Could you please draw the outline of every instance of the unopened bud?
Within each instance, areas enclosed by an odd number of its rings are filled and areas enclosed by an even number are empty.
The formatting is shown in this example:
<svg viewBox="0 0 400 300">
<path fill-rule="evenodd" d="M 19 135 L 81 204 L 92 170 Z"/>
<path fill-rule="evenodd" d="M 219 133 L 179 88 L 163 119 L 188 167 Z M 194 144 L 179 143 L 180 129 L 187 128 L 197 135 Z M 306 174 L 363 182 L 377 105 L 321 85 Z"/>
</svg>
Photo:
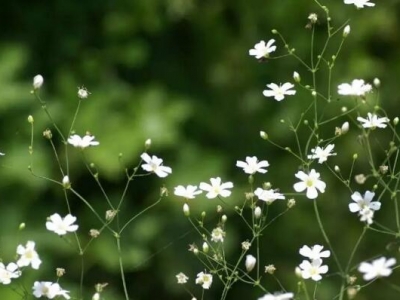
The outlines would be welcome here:
<svg viewBox="0 0 400 300">
<path fill-rule="evenodd" d="M 24 223 L 20 223 L 19 228 L 19 230 L 21 230 L 25 229 L 26 224 Z"/>
<path fill-rule="evenodd" d="M 261 217 L 262 211 L 260 207 L 258 206 L 256 206 L 254 210 L 254 216 L 257 220 L 258 219 Z"/>
<path fill-rule="evenodd" d="M 355 176 L 355 179 L 356 183 L 360 184 L 364 184 L 366 180 L 366 178 L 364 174 L 359 174 Z"/>
<path fill-rule="evenodd" d="M 376 88 L 379 88 L 381 84 L 380 80 L 378 78 L 374 78 L 373 83 Z"/>
<path fill-rule="evenodd" d="M 227 219 L 227 216 L 225 215 L 224 214 L 221 218 L 221 222 L 224 223 L 226 223 Z"/>
<path fill-rule="evenodd" d="M 33 82 L 33 87 L 35 90 L 40 89 L 44 82 L 44 78 L 40 75 L 36 75 L 35 77 L 34 75 Z"/>
<path fill-rule="evenodd" d="M 183 206 L 183 212 L 186 217 L 189 217 L 190 215 L 190 208 L 188 204 L 186 202 Z"/>
<path fill-rule="evenodd" d="M 45 138 L 50 140 L 51 138 L 52 140 L 52 133 L 50 129 L 46 129 L 43 133 L 43 137 L 45 137 Z"/>
<path fill-rule="evenodd" d="M 260 131 L 260 137 L 265 140 L 269 139 L 268 138 L 268 134 L 266 132 L 262 131 Z"/>
<path fill-rule="evenodd" d="M 100 298 L 100 294 L 96 292 L 92 297 L 92 300 L 99 300 Z"/>
<path fill-rule="evenodd" d="M 90 229 L 89 234 L 91 237 L 96 238 L 100 235 L 100 231 L 96 229 Z"/>
<path fill-rule="evenodd" d="M 342 126 L 341 127 L 341 134 L 346 134 L 349 130 L 349 122 L 344 122 Z"/>
<path fill-rule="evenodd" d="M 353 153 L 353 158 L 355 161 L 358 157 L 358 154 L 356 153 L 354 155 Z"/>
<path fill-rule="evenodd" d="M 71 186 L 70 179 L 69 181 L 69 176 L 67 175 L 65 176 L 64 176 L 62 180 L 62 184 L 65 189 L 69 189 Z"/>
<path fill-rule="evenodd" d="M 398 124 L 399 120 L 398 116 L 397 118 L 396 116 L 393 120 L 393 124 L 396 126 Z"/>
<path fill-rule="evenodd" d="M 349 35 L 350 31 L 350 25 L 346 25 L 343 31 L 343 38 L 345 38 Z"/>
<path fill-rule="evenodd" d="M 293 74 L 293 78 L 296 83 L 300 83 L 301 82 L 301 78 L 298 72 L 294 72 Z"/>
<path fill-rule="evenodd" d="M 30 124 L 32 124 L 34 121 L 33 116 L 31 115 L 29 115 L 27 119 Z"/>
<path fill-rule="evenodd" d="M 203 252 L 207 253 L 209 250 L 209 246 L 207 242 L 204 242 L 202 246 Z"/>
<path fill-rule="evenodd" d="M 295 206 L 296 202 L 295 199 L 291 198 L 293 199 L 289 199 L 287 205 L 288 208 L 293 208 L 291 207 Z"/>
<path fill-rule="evenodd" d="M 340 172 L 340 170 L 339 166 L 335 165 L 334 168 L 335 172 Z"/>
<path fill-rule="evenodd" d="M 265 266 L 265 273 L 272 274 L 270 275 L 274 274 L 274 273 L 276 270 L 275 266 L 271 264 L 272 265 L 269 265 Z"/>
<path fill-rule="evenodd" d="M 56 273 L 57 277 L 62 277 L 65 273 L 65 269 L 61 268 L 56 268 Z"/>
<path fill-rule="evenodd" d="M 152 143 L 151 139 L 148 139 L 146 140 L 144 146 L 145 144 L 145 150 L 147 150 L 151 147 L 151 143 Z"/>
<path fill-rule="evenodd" d="M 251 255 L 248 255 L 246 256 L 245 265 L 247 272 L 251 272 L 254 268 L 256 264 L 256 259 L 255 257 Z"/>
</svg>

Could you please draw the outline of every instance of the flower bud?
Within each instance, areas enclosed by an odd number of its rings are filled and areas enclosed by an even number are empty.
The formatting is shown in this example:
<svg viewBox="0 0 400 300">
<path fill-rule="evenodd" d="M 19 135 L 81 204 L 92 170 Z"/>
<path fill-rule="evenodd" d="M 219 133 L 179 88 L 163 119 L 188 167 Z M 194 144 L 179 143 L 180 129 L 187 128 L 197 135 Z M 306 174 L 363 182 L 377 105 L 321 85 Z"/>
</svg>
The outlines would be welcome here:
<svg viewBox="0 0 400 300">
<path fill-rule="evenodd" d="M 293 74 L 293 78 L 296 83 L 300 83 L 301 82 L 301 78 L 298 72 L 294 72 Z"/>
<path fill-rule="evenodd" d="M 289 199 L 287 205 L 288 208 L 292 208 L 296 203 L 295 199 L 291 198 L 293 199 Z"/>
<path fill-rule="evenodd" d="M 276 270 L 275 266 L 271 264 L 272 265 L 265 266 L 265 273 L 272 274 L 270 275 L 274 274 L 274 273 Z"/>
<path fill-rule="evenodd" d="M 62 277 L 65 273 L 65 269 L 61 268 L 56 268 L 56 273 L 57 277 Z"/>
<path fill-rule="evenodd" d="M 376 88 L 379 88 L 381 84 L 380 80 L 378 78 L 374 78 L 373 83 Z"/>
<path fill-rule="evenodd" d="M 34 120 L 32 115 L 29 115 L 27 119 L 30 124 L 33 124 Z"/>
<path fill-rule="evenodd" d="M 43 84 L 44 80 L 44 78 L 40 75 L 36 75 L 35 77 L 34 75 L 33 82 L 33 87 L 35 90 L 40 89 Z"/>
<path fill-rule="evenodd" d="M 96 292 L 92 297 L 92 300 L 99 300 L 100 298 L 100 294 Z"/>
<path fill-rule="evenodd" d="M 71 186 L 70 179 L 69 181 L 69 176 L 67 175 L 65 176 L 64 176 L 62 180 L 62 184 L 65 189 L 69 189 Z"/>
<path fill-rule="evenodd" d="M 340 172 L 340 170 L 339 166 L 335 165 L 334 168 L 335 173 L 336 172 Z"/>
<path fill-rule="evenodd" d="M 204 242 L 202 246 L 203 252 L 207 253 L 209 250 L 209 246 L 207 242 Z"/>
<path fill-rule="evenodd" d="M 257 220 L 258 219 L 261 217 L 262 211 L 260 207 L 258 206 L 256 206 L 254 210 L 254 216 Z"/>
<path fill-rule="evenodd" d="M 346 25 L 343 31 L 343 38 L 345 38 L 349 35 L 350 31 L 350 25 Z"/>
<path fill-rule="evenodd" d="M 265 140 L 269 139 L 268 138 L 268 134 L 266 132 L 262 131 L 260 131 L 260 137 Z"/>
<path fill-rule="evenodd" d="M 25 229 L 26 224 L 24 223 L 20 223 L 19 228 L 19 230 L 21 230 Z"/>
<path fill-rule="evenodd" d="M 346 134 L 348 132 L 349 128 L 349 122 L 344 122 L 342 126 L 341 127 L 341 134 Z"/>
<path fill-rule="evenodd" d="M 224 223 L 226 223 L 227 219 L 227 216 L 225 215 L 224 214 L 221 218 L 221 222 Z"/>
<path fill-rule="evenodd" d="M 151 139 L 147 139 L 145 142 L 145 149 L 147 150 L 151 147 L 151 143 L 152 143 Z"/>
<path fill-rule="evenodd" d="M 247 272 L 249 272 L 253 270 L 256 264 L 256 259 L 255 257 L 251 255 L 248 255 L 246 256 L 245 265 Z"/>
<path fill-rule="evenodd" d="M 393 124 L 396 126 L 398 124 L 399 120 L 398 116 L 397 118 L 396 116 L 393 120 Z"/>
<path fill-rule="evenodd" d="M 183 206 L 183 212 L 186 217 L 189 217 L 190 215 L 190 208 L 188 204 L 186 202 Z"/>
</svg>

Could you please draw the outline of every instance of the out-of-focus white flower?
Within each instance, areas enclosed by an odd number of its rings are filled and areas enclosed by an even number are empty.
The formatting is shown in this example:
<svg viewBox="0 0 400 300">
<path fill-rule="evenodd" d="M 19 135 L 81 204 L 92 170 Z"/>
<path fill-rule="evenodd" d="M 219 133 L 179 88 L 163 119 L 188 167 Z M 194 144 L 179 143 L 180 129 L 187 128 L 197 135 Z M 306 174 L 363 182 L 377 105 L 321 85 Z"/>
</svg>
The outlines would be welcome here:
<svg viewBox="0 0 400 300">
<path fill-rule="evenodd" d="M 323 148 L 318 146 L 315 148 L 310 150 L 312 154 L 307 156 L 310 159 L 318 159 L 318 163 L 321 164 L 327 160 L 329 156 L 334 156 L 337 154 L 332 152 L 335 146 L 334 144 L 330 144 Z"/>
<path fill-rule="evenodd" d="M 216 228 L 212 230 L 211 236 L 211 240 L 214 242 L 222 242 L 224 241 L 225 233 L 221 227 L 216 227 Z"/>
<path fill-rule="evenodd" d="M 374 129 L 378 127 L 379 128 L 384 128 L 388 125 L 386 123 L 390 121 L 387 117 L 378 118 L 378 116 L 374 114 L 370 113 L 366 114 L 368 115 L 367 119 L 361 117 L 357 117 L 357 120 L 363 124 L 361 125 L 365 128 L 369 128 Z"/>
<path fill-rule="evenodd" d="M 263 40 L 258 43 L 254 46 L 254 49 L 250 49 L 249 51 L 249 55 L 252 56 L 253 56 L 257 59 L 266 58 L 268 58 L 270 53 L 274 52 L 276 50 L 276 46 L 274 45 L 273 45 L 275 41 L 274 39 L 270 39 L 267 43 L 267 45 Z"/>
<path fill-rule="evenodd" d="M 301 249 L 300 247 L 299 253 L 303 256 L 308 258 L 312 260 L 317 259 L 330 257 L 330 251 L 328 250 L 322 251 L 323 247 L 324 246 L 319 245 L 315 245 L 310 248 L 309 246 L 304 245 Z"/>
<path fill-rule="evenodd" d="M 370 84 L 366 84 L 363 79 L 355 79 L 350 83 L 352 84 L 344 83 L 339 85 L 338 88 L 338 94 L 342 95 L 361 96 L 366 96 L 364 95 L 372 90 L 372 86 Z"/>
<path fill-rule="evenodd" d="M 362 273 L 364 273 L 363 278 L 365 280 L 371 280 L 375 278 L 382 277 L 387 277 L 392 274 L 392 270 L 390 267 L 394 266 L 396 263 L 396 259 L 394 258 L 390 258 L 388 259 L 384 257 L 382 257 L 372 261 L 371 263 L 363 262 L 359 265 L 358 271 Z"/>
<path fill-rule="evenodd" d="M 276 200 L 281 199 L 279 200 L 284 200 L 285 198 L 285 196 L 283 194 L 275 192 L 273 189 L 265 190 L 261 188 L 257 188 L 254 192 L 254 193 L 258 198 L 258 199 L 266 202 L 269 204 L 270 204 Z"/>
<path fill-rule="evenodd" d="M 205 289 L 209 289 L 212 283 L 212 276 L 213 275 L 209 274 L 203 272 L 197 273 L 196 284 L 201 284 L 204 290 Z"/>
<path fill-rule="evenodd" d="M 343 123 L 341 127 L 341 134 L 344 134 L 348 132 L 349 128 L 349 121 L 348 123 L 347 121 Z"/>
<path fill-rule="evenodd" d="M 316 259 L 311 261 L 305 260 L 299 265 L 299 266 L 301 270 L 301 274 L 303 279 L 308 279 L 310 278 L 315 281 L 318 281 L 322 279 L 322 276 L 319 274 L 324 274 L 328 272 L 328 266 L 326 265 L 322 265 L 322 260 L 320 259 Z"/>
<path fill-rule="evenodd" d="M 296 83 L 300 83 L 301 82 L 301 78 L 298 72 L 295 71 L 293 74 L 293 78 Z"/>
<path fill-rule="evenodd" d="M 163 160 L 154 155 L 151 158 L 147 153 L 143 153 L 140 157 L 147 163 L 143 164 L 142 163 L 142 167 L 145 171 L 150 172 L 154 172 L 157 176 L 162 178 L 167 177 L 171 172 L 172 174 L 172 170 L 170 167 L 164 166 L 162 165 L 163 161 Z"/>
<path fill-rule="evenodd" d="M 72 224 L 76 221 L 76 217 L 75 217 L 70 214 L 66 215 L 63 219 L 60 215 L 56 213 L 48 217 L 49 221 L 46 222 L 46 226 L 47 230 L 52 231 L 59 235 L 64 235 L 69 232 L 74 232 L 78 229 L 78 225 Z"/>
<path fill-rule="evenodd" d="M 267 294 L 260 298 L 257 299 L 259 300 L 291 300 L 294 296 L 294 294 L 292 293 L 276 293 L 274 294 Z"/>
<path fill-rule="evenodd" d="M 10 263 L 6 266 L 2 263 L 0 261 L 0 283 L 7 285 L 11 283 L 11 279 L 17 278 L 20 277 L 21 273 L 22 272 L 18 270 L 18 265 L 14 263 Z"/>
<path fill-rule="evenodd" d="M 183 284 L 187 283 L 188 278 L 189 279 L 184 273 L 180 272 L 180 273 L 176 275 L 177 280 L 178 284 Z"/>
<path fill-rule="evenodd" d="M 254 174 L 257 172 L 261 173 L 265 173 L 268 171 L 262 168 L 264 168 L 269 166 L 269 162 L 265 160 L 259 161 L 257 157 L 255 156 L 251 157 L 247 156 L 246 158 L 246 162 L 242 161 L 237 161 L 236 166 L 242 168 L 243 168 L 244 172 L 248 174 Z"/>
<path fill-rule="evenodd" d="M 183 197 L 186 199 L 194 199 L 196 195 L 201 194 L 203 190 L 199 190 L 198 191 L 197 186 L 189 185 L 186 187 L 180 185 L 174 188 L 174 194 L 178 196 Z"/>
<path fill-rule="evenodd" d="M 232 182 L 228 182 L 222 183 L 221 179 L 222 178 L 218 177 L 216 178 L 212 178 L 210 179 L 211 185 L 207 183 L 201 182 L 199 188 L 207 192 L 206 197 L 210 199 L 216 198 L 218 196 L 224 197 L 225 198 L 230 196 L 231 195 L 231 191 L 227 189 L 233 188 L 233 184 Z"/>
<path fill-rule="evenodd" d="M 82 87 L 78 87 L 78 91 L 77 94 L 79 98 L 84 99 L 89 98 L 87 97 L 91 94 L 83 85 Z"/>
<path fill-rule="evenodd" d="M 68 143 L 75 147 L 77 147 L 83 149 L 90 146 L 95 146 L 99 145 L 99 142 L 94 140 L 95 137 L 90 135 L 85 135 L 83 138 L 78 135 L 75 134 L 68 138 Z"/>
<path fill-rule="evenodd" d="M 17 254 L 20 255 L 19 260 L 18 258 L 17 264 L 19 267 L 23 267 L 31 265 L 33 269 L 39 269 L 39 267 L 42 262 L 40 259 L 38 254 L 35 249 L 35 242 L 31 241 L 28 241 L 25 247 L 23 245 L 19 245 L 17 248 Z"/>
<path fill-rule="evenodd" d="M 52 299 L 58 296 L 62 296 L 66 299 L 70 299 L 70 296 L 68 295 L 69 291 L 63 290 L 59 284 L 57 283 L 42 281 L 43 282 L 36 281 L 35 283 L 34 281 L 33 291 L 33 295 L 37 298 L 43 297 L 47 297 L 48 299 Z"/>
<path fill-rule="evenodd" d="M 322 181 L 318 178 L 320 178 L 320 174 L 313 169 L 312 169 L 309 174 L 304 173 L 306 172 L 300 171 L 298 172 L 294 175 L 302 181 L 294 184 L 294 188 L 296 192 L 301 192 L 305 190 L 306 190 L 306 194 L 307 198 L 312 199 L 314 199 L 318 197 L 318 191 L 324 194 L 326 186 L 325 182 Z"/>
<path fill-rule="evenodd" d="M 264 90 L 262 94 L 266 97 L 274 97 L 275 101 L 280 101 L 284 99 L 286 94 L 287 95 L 295 95 L 296 91 L 290 89 L 294 87 L 295 86 L 291 83 L 288 82 L 278 86 L 278 85 L 274 83 L 267 84 L 267 87 L 271 89 L 269 90 Z"/>
<path fill-rule="evenodd" d="M 251 272 L 254 268 L 256 264 L 256 258 L 252 255 L 248 255 L 246 256 L 245 265 L 247 272 Z"/>
<path fill-rule="evenodd" d="M 376 4 L 369 2 L 371 0 L 344 0 L 344 3 L 347 4 L 354 4 L 358 9 L 363 8 L 365 7 L 363 6 L 367 6 L 372 7 Z"/>
<path fill-rule="evenodd" d="M 40 89 L 44 82 L 44 77 L 43 79 L 42 75 L 36 75 L 35 77 L 34 75 L 33 82 L 33 87 L 36 91 L 36 89 Z"/>
</svg>

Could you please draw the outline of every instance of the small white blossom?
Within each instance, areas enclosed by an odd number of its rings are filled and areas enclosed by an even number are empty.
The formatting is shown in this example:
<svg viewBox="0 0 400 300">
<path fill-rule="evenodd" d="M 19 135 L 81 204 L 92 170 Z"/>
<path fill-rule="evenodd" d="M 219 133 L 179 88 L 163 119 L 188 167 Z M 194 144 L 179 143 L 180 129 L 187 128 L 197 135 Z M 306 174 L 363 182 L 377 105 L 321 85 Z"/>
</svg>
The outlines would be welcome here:
<svg viewBox="0 0 400 300">
<path fill-rule="evenodd" d="M 95 137 L 90 135 L 85 135 L 83 138 L 78 135 L 75 134 L 68 138 L 68 143 L 75 147 L 77 147 L 83 149 L 90 146 L 95 146 L 99 145 L 99 142 L 94 140 Z"/>
<path fill-rule="evenodd" d="M 260 298 L 257 299 L 259 300 L 291 300 L 294 296 L 294 294 L 292 293 L 276 293 L 274 294 L 267 294 Z"/>
<path fill-rule="evenodd" d="M 378 127 L 379 128 L 384 128 L 388 125 L 386 123 L 390 121 L 387 117 L 378 118 L 378 116 L 374 114 L 369 113 L 366 115 L 368 115 L 367 119 L 361 117 L 357 117 L 357 120 L 362 123 L 363 123 L 361 127 L 374 129 Z"/>
<path fill-rule="evenodd" d="M 33 87 L 36 91 L 36 89 L 40 89 L 44 82 L 44 78 L 40 75 L 36 75 L 35 77 L 34 75 L 33 82 Z"/>
<path fill-rule="evenodd" d="M 84 99 L 89 98 L 87 97 L 91 94 L 85 87 L 81 86 L 83 87 L 78 87 L 78 91 L 77 94 L 79 98 Z"/>
<path fill-rule="evenodd" d="M 76 225 L 72 224 L 76 221 L 76 217 L 75 217 L 70 214 L 66 215 L 63 219 L 60 215 L 56 213 L 48 217 L 49 221 L 46 222 L 46 226 L 47 230 L 52 231 L 59 235 L 64 235 L 69 232 L 74 232 L 78 229 L 78 225 Z"/>
<path fill-rule="evenodd" d="M 218 196 L 225 197 L 223 198 L 228 197 L 231 195 L 231 191 L 227 189 L 233 188 L 233 183 L 231 182 L 227 182 L 223 183 L 222 184 L 220 176 L 216 178 L 212 178 L 210 179 L 211 185 L 207 183 L 201 182 L 199 188 L 207 192 L 206 197 L 210 199 L 216 198 Z"/>
<path fill-rule="evenodd" d="M 11 279 L 13 279 L 17 278 L 21 275 L 21 271 L 18 270 L 18 265 L 14 263 L 10 263 L 6 266 L 2 263 L 0 261 L 0 283 L 7 285 L 11 283 Z"/>
<path fill-rule="evenodd" d="M 189 279 L 184 273 L 180 272 L 180 273 L 176 275 L 177 280 L 178 284 L 183 284 L 187 283 L 188 278 Z"/>
<path fill-rule="evenodd" d="M 275 101 L 280 101 L 284 99 L 286 94 L 287 95 L 295 95 L 297 91 L 293 90 L 289 90 L 295 86 L 291 83 L 285 83 L 282 85 L 278 85 L 274 83 L 269 83 L 271 84 L 267 84 L 267 87 L 271 89 L 269 90 L 264 90 L 262 94 L 266 97 L 274 97 Z"/>
<path fill-rule="evenodd" d="M 43 282 L 36 281 L 35 283 L 34 281 L 33 291 L 33 295 L 37 298 L 43 297 L 47 297 L 48 299 L 52 299 L 58 296 L 62 296 L 66 299 L 70 299 L 70 296 L 68 295 L 69 291 L 63 290 L 59 284 L 57 283 L 42 281 Z"/>
<path fill-rule="evenodd" d="M 251 272 L 254 268 L 256 264 L 256 258 L 252 255 L 246 255 L 245 265 L 247 272 Z"/>
<path fill-rule="evenodd" d="M 143 164 L 142 163 L 142 167 L 145 171 L 150 172 L 154 172 L 157 176 L 162 178 L 167 177 L 171 172 L 172 174 L 172 170 L 170 167 L 164 166 L 162 165 L 163 161 L 163 160 L 154 155 L 151 158 L 147 153 L 143 153 L 140 157 L 143 158 L 141 159 L 147 163 Z"/>
<path fill-rule="evenodd" d="M 211 237 L 211 241 L 216 242 L 222 242 L 224 241 L 225 233 L 222 228 L 218 227 L 216 227 L 216 228 L 212 230 Z"/>
<path fill-rule="evenodd" d="M 261 188 L 257 188 L 254 192 L 254 193 L 258 198 L 258 199 L 266 202 L 269 204 L 270 204 L 276 200 L 284 200 L 285 198 L 285 196 L 283 194 L 275 192 L 273 189 L 265 190 Z"/>
<path fill-rule="evenodd" d="M 201 190 L 197 190 L 197 186 L 189 185 L 186 187 L 180 185 L 174 188 L 174 194 L 178 196 L 183 197 L 186 199 L 194 199 L 196 195 L 201 194 L 202 192 Z"/>
<path fill-rule="evenodd" d="M 196 284 L 201 284 L 204 290 L 205 289 L 209 289 L 212 283 L 212 276 L 213 275 L 209 274 L 203 272 L 197 273 Z"/>
<path fill-rule="evenodd" d="M 372 200 L 375 195 L 375 193 L 368 191 L 366 191 L 363 198 L 359 192 L 355 192 L 351 195 L 351 199 L 356 203 L 350 203 L 349 206 L 349 210 L 354 213 L 359 212 L 366 208 L 367 208 L 374 211 L 379 210 L 381 206 L 381 202 L 376 201 L 372 201 Z"/>
<path fill-rule="evenodd" d="M 361 222 L 365 222 L 370 225 L 371 224 L 373 223 L 374 211 L 371 209 L 367 207 L 359 211 L 360 220 Z"/>
<path fill-rule="evenodd" d="M 254 49 L 250 49 L 249 51 L 249 55 L 251 56 L 255 56 L 256 59 L 267 58 L 268 58 L 270 53 L 274 52 L 276 50 L 276 46 L 274 45 L 273 45 L 275 41 L 274 39 L 270 39 L 267 44 L 263 40 L 258 43 L 254 46 Z"/>
<path fill-rule="evenodd" d="M 318 15 L 315 13 L 311 13 L 308 17 L 308 18 L 312 24 L 315 24 L 318 20 Z"/>
<path fill-rule="evenodd" d="M 257 172 L 261 173 L 265 173 L 268 171 L 262 168 L 264 168 L 269 166 L 269 162 L 265 160 L 259 161 L 257 157 L 255 156 L 251 157 L 247 156 L 246 158 L 246 162 L 242 161 L 237 161 L 236 166 L 242 168 L 243 168 L 244 172 L 248 174 L 254 174 Z"/>
<path fill-rule="evenodd" d="M 301 275 L 303 279 L 308 279 L 310 278 L 315 281 L 318 281 L 322 279 L 322 276 L 319 274 L 324 274 L 328 272 L 328 266 L 326 265 L 322 265 L 322 260 L 320 259 L 316 259 L 311 261 L 311 262 L 307 260 L 303 260 L 303 261 L 299 266 L 301 270 Z"/>
<path fill-rule="evenodd" d="M 315 148 L 310 150 L 312 154 L 307 156 L 309 160 L 310 159 L 318 159 L 318 163 L 321 164 L 327 160 L 329 156 L 334 156 L 337 154 L 332 152 L 335 146 L 334 144 L 330 144 L 323 148 L 322 148 L 318 146 Z"/>
<path fill-rule="evenodd" d="M 355 79 L 350 83 L 352 84 L 344 83 L 339 85 L 338 88 L 338 94 L 342 95 L 359 96 L 366 96 L 364 95 L 372 90 L 372 86 L 370 84 L 366 84 L 363 79 Z"/>
<path fill-rule="evenodd" d="M 312 260 L 323 258 L 326 258 L 330 256 L 330 251 L 328 250 L 322 251 L 323 247 L 324 246 L 319 245 L 315 245 L 310 248 L 309 246 L 304 245 L 301 249 L 300 247 L 299 253 L 303 256 L 308 258 Z"/>
<path fill-rule="evenodd" d="M 359 265 L 358 271 L 362 273 L 364 273 L 363 278 L 363 279 L 367 281 L 380 277 L 387 277 L 392 274 L 392 270 L 390 267 L 394 266 L 396 264 L 396 260 L 395 258 L 391 258 L 387 259 L 385 257 L 381 257 L 372 261 L 371 263 L 363 262 Z"/>
<path fill-rule="evenodd" d="M 307 198 L 312 199 L 314 199 L 318 197 L 318 191 L 324 194 L 326 186 L 325 182 L 322 181 L 318 178 L 320 178 L 320 174 L 313 169 L 312 169 L 309 174 L 304 173 L 306 172 L 300 171 L 298 172 L 294 175 L 302 181 L 294 184 L 294 188 L 296 192 L 301 192 L 307 189 L 306 194 Z"/>
<path fill-rule="evenodd" d="M 20 244 L 17 248 L 17 254 L 20 255 L 19 260 L 18 258 L 17 264 L 19 267 L 23 267 L 31 265 L 33 269 L 39 269 L 39 267 L 42 262 L 40 259 L 38 254 L 35 249 L 35 243 L 32 241 L 28 241 L 25 247 L 21 245 Z"/>
<path fill-rule="evenodd" d="M 363 6 L 367 6 L 372 7 L 376 5 L 375 4 L 368 1 L 370 0 L 344 0 L 344 3 L 347 4 L 354 4 L 358 9 L 363 8 L 365 7 Z"/>
</svg>

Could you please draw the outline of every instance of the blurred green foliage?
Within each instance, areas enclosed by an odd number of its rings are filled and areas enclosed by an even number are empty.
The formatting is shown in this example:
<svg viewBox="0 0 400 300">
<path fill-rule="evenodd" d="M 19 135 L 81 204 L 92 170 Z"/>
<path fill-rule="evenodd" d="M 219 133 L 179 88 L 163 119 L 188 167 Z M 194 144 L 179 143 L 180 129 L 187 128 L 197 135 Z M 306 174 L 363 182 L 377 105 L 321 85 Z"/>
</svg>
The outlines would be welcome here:
<svg viewBox="0 0 400 300">
<path fill-rule="evenodd" d="M 311 0 L 229 1 L 190 0 L 44 1 L 29 2 L 16 0 L 2 3 L 0 18 L 3 22 L 0 49 L 0 76 L 1 150 L 7 154 L 2 159 L 2 199 L 0 207 L 0 256 L 4 262 L 13 260 L 17 245 L 33 239 L 44 263 L 39 271 L 27 270 L 21 280 L 29 292 L 34 280 L 55 280 L 55 267 L 64 267 L 68 273 L 59 282 L 74 295 L 79 295 L 81 261 L 74 248 L 44 229 L 45 218 L 55 212 L 66 214 L 67 210 L 60 186 L 32 177 L 26 167 L 31 164 L 28 152 L 30 140 L 29 114 L 35 118 L 33 166 L 35 173 L 61 181 L 51 147 L 42 137 L 42 131 L 53 127 L 30 92 L 33 75 L 42 74 L 46 81 L 40 92 L 53 117 L 64 133 L 68 131 L 77 103 L 77 87 L 85 85 L 92 94 L 83 102 L 74 130 L 81 135 L 90 130 L 101 146 L 85 151 L 89 161 L 95 164 L 110 199 L 119 199 L 124 185 L 124 166 L 135 167 L 148 137 L 154 142 L 150 152 L 164 159 L 165 164 L 173 168 L 173 174 L 164 181 L 171 194 L 159 206 L 134 221 L 123 236 L 122 243 L 129 292 L 132 299 L 190 299 L 189 295 L 176 283 L 175 274 L 185 272 L 192 282 L 203 266 L 187 251 L 189 243 L 202 241 L 192 230 L 181 211 L 182 202 L 172 195 L 173 186 L 195 184 L 217 176 L 235 183 L 234 194 L 228 201 L 236 204 L 243 201 L 247 178 L 235 165 L 236 160 L 255 155 L 270 162 L 271 167 L 266 175 L 256 177 L 257 185 L 269 180 L 284 192 L 291 192 L 297 165 L 295 160 L 259 138 L 259 131 L 264 130 L 282 145 L 293 146 L 294 138 L 280 119 L 299 116 L 310 96 L 303 92 L 280 103 L 262 97 L 262 91 L 267 83 L 290 81 L 294 70 L 299 71 L 304 83 L 311 78 L 298 62 L 290 58 L 259 63 L 247 53 L 261 39 L 278 38 L 270 33 L 273 28 L 279 30 L 299 57 L 309 59 L 310 31 L 305 27 L 309 13 L 315 12 L 321 17 L 317 27 L 317 44 L 320 50 L 326 36 L 324 15 Z M 333 80 L 334 85 L 357 78 L 372 80 L 375 76 L 381 79 L 383 88 L 380 96 L 387 111 L 396 113 L 398 109 L 399 36 L 400 4 L 398 0 L 385 0 L 372 9 L 357 10 L 341 1 L 324 1 L 331 11 L 332 25 L 338 27 L 350 19 L 352 31 L 338 59 Z M 317 227 L 311 202 L 299 198 L 294 210 L 271 226 L 263 238 L 261 265 L 276 264 L 278 278 L 289 290 L 296 291 L 296 282 L 291 272 L 301 260 L 296 251 L 304 244 L 324 243 Z M 320 204 L 321 213 L 339 258 L 347 259 L 363 225 L 347 211 L 350 194 L 327 177 L 328 189 Z M 96 283 L 107 282 L 104 299 L 123 299 L 114 237 L 105 234 L 94 241 L 84 257 L 83 298 L 90 299 Z M 79 151 L 70 151 L 70 178 L 74 187 L 104 214 L 104 199 L 82 162 Z M 157 200 L 163 181 L 153 176 L 135 180 L 122 211 L 133 215 Z M 240 252 L 240 243 L 250 235 L 228 210 L 227 256 L 233 258 Z M 90 240 L 87 232 L 98 224 L 90 211 L 75 197 L 71 207 L 78 219 L 82 241 Z M 376 236 L 370 234 L 357 255 L 357 262 L 386 251 L 384 243 L 376 243 Z M 340 147 L 348 149 L 348 157 L 339 155 L 331 160 L 345 169 L 350 166 L 352 152 L 362 151 L 355 135 Z M 359 299 L 387 299 L 394 293 L 379 282 L 361 292 Z M 257 299 L 263 292 L 252 287 L 237 285 L 228 299 Z M 193 215 L 207 209 L 211 216 L 216 204 L 200 199 L 192 202 Z M 336 286 L 328 280 L 319 291 L 321 300 L 335 293 Z M 220 284 L 216 278 L 205 299 L 219 299 Z M 12 300 L 21 298 L 4 285 L 0 290 L 0 299 Z M 272 291 L 281 289 L 274 279 L 265 275 L 262 282 Z M 335 96 L 335 110 L 328 112 L 335 116 L 346 101 Z M 62 157 L 64 146 L 55 134 L 54 140 Z M 20 222 L 26 222 L 26 230 L 17 233 Z M 277 55 L 286 54 L 279 40 Z M 360 161 L 359 173 L 369 171 Z M 192 289 L 200 295 L 200 286 Z M 390 219 L 391 210 L 384 210 Z M 121 152 L 123 165 L 118 161 Z M 387 243 L 394 241 L 388 236 Z"/>
</svg>

